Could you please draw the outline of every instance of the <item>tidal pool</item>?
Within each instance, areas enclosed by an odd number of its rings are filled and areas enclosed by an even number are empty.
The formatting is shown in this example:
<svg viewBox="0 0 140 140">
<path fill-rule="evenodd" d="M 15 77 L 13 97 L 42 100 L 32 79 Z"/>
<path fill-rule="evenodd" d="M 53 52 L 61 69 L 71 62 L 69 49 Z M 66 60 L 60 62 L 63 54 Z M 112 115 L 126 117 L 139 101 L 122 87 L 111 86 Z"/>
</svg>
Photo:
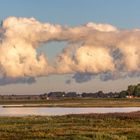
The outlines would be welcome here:
<svg viewBox="0 0 140 140">
<path fill-rule="evenodd" d="M 108 107 L 95 107 L 81 108 L 73 107 L 75 108 L 63 107 L 23 107 L 19 106 L 15 107 L 3 107 L 3 105 L 0 105 L 0 116 L 24 116 L 35 115 L 46 116 L 44 115 L 49 116 L 59 115 L 76 114 L 80 114 L 97 113 L 113 113 L 118 112 L 116 113 L 123 112 L 129 112 L 140 111 L 140 107 L 120 107 L 122 108 L 118 107 L 116 108 L 112 107 L 114 108 Z"/>
</svg>

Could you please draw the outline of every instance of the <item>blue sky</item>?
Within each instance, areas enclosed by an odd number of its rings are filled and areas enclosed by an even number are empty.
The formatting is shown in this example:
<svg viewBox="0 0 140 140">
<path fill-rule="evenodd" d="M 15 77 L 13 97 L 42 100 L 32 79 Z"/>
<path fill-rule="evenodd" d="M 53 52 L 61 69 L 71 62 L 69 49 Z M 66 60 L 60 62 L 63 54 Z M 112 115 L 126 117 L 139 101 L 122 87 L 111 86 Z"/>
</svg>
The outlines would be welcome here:
<svg viewBox="0 0 140 140">
<path fill-rule="evenodd" d="M 140 1 L 138 0 L 85 0 L 69 0 L 71 1 L 63 0 L 58 0 L 60 1 L 54 0 L 10 0 L 12 1 L 6 0 L 1 0 L 0 9 L 0 19 L 2 20 L 7 17 L 9 16 L 30 17 L 34 17 L 39 20 L 44 22 L 48 21 L 49 22 L 70 25 L 84 24 L 85 23 L 91 21 L 99 22 L 108 23 L 115 25 L 121 28 L 127 28 L 140 27 L 140 13 L 139 9 Z"/>
<path fill-rule="evenodd" d="M 25 17 L 33 17 L 42 22 L 58 23 L 59 24 L 73 26 L 81 24 L 84 24 L 88 22 L 107 23 L 111 24 L 120 28 L 140 28 L 140 0 L 68 0 L 12 0 L 1 0 L 0 9 L 0 21 L 10 16 Z M 37 83 L 31 85 L 17 84 L 9 85 L 0 87 L 0 93 L 25 93 L 23 92 L 30 93 L 41 93 L 53 90 L 64 90 L 68 91 L 74 89 L 79 92 L 84 91 L 93 91 L 102 90 L 106 91 L 111 90 L 120 90 L 127 87 L 127 85 L 132 83 L 139 82 L 139 78 L 132 78 L 122 79 L 114 81 L 102 82 L 97 79 L 92 80 L 89 82 L 81 84 L 72 83 L 69 85 L 65 84 L 65 80 L 69 79 L 70 75 L 65 75 L 59 76 L 51 76 L 43 78 L 38 78 Z M 60 52 L 64 45 L 63 43 L 58 44 L 56 43 L 51 43 L 43 46 L 42 51 L 45 51 L 50 58 L 58 52 Z M 110 88 L 107 87 L 110 85 Z"/>
</svg>

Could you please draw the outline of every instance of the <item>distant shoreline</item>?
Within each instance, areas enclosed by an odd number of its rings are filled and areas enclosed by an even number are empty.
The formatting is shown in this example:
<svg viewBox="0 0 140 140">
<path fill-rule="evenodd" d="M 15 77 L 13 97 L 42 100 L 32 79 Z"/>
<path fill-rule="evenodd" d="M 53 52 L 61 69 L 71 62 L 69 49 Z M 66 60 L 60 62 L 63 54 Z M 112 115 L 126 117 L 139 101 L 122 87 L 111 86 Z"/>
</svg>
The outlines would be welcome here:
<svg viewBox="0 0 140 140">
<path fill-rule="evenodd" d="M 105 98 L 105 99 L 93 99 L 86 98 L 88 99 L 66 99 L 50 100 L 30 100 L 32 101 L 26 100 L 19 100 L 15 101 L 7 100 L 9 101 L 4 100 L 0 100 L 0 105 L 7 108 L 14 107 L 140 107 L 140 98 L 126 99 L 113 99 L 115 98 L 109 99 Z"/>
</svg>

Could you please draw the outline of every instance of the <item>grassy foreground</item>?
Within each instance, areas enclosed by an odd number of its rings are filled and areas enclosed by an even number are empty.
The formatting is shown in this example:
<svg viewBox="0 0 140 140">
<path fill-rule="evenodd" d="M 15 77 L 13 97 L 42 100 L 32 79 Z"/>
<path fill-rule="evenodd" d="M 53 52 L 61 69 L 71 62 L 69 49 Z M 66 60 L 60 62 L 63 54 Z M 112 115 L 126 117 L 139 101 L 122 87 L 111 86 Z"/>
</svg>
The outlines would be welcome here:
<svg viewBox="0 0 140 140">
<path fill-rule="evenodd" d="M 127 98 L 122 99 L 118 98 L 108 98 L 104 99 L 90 98 L 80 98 L 76 99 L 66 99 L 50 100 L 14 100 L 16 101 L 10 100 L 0 100 L 0 104 L 7 106 L 5 105 L 9 104 L 11 105 L 13 104 L 16 108 L 16 104 L 21 104 L 25 107 L 35 106 L 40 107 L 140 107 L 140 98 L 126 99 Z"/>
<path fill-rule="evenodd" d="M 121 113 L 101 114 L 97 114 L 77 115 L 55 116 L 51 117 L 47 116 L 40 116 L 18 117 L 0 117 L 0 139 L 3 140 L 140 140 L 140 112 L 135 112 L 133 113 Z"/>
</svg>

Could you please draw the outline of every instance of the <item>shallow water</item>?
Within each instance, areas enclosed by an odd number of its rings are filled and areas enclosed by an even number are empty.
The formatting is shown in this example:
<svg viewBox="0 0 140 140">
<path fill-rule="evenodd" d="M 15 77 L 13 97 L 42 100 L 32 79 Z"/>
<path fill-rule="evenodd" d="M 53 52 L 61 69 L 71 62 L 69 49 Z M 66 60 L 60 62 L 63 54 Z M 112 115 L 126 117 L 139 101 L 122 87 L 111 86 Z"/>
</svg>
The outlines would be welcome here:
<svg viewBox="0 0 140 140">
<path fill-rule="evenodd" d="M 3 108 L 1 104 L 0 107 L 0 116 L 24 116 L 35 115 L 39 115 L 43 116 L 45 115 L 49 116 L 58 115 L 75 114 L 79 114 L 96 113 L 106 113 L 123 112 L 129 112 L 140 111 L 140 107 L 123 107 L 121 108 L 117 107 L 119 108 L 99 107 L 82 108 L 73 107 L 75 108 L 58 107 L 17 107 Z"/>
</svg>

